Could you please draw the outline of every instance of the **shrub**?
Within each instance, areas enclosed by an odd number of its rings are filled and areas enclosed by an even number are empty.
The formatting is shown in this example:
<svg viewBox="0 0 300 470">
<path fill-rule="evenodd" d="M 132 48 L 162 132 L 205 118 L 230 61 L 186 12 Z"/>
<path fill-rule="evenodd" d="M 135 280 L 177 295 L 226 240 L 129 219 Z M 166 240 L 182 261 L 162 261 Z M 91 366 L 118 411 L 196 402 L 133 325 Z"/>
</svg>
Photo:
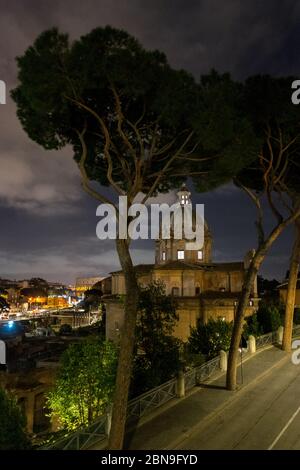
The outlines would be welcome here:
<svg viewBox="0 0 300 470">
<path fill-rule="evenodd" d="M 243 335 L 244 335 L 246 339 L 251 335 L 257 337 L 263 334 L 263 330 L 262 326 L 259 322 L 256 313 L 251 316 L 246 318 L 246 322 L 245 322 Z"/>
<path fill-rule="evenodd" d="M 191 329 L 191 333 L 188 342 L 188 348 L 191 354 L 203 354 L 209 359 L 218 355 L 221 349 L 222 350 L 228 351 L 230 346 L 231 337 L 233 324 L 220 319 L 216 320 L 210 319 L 204 324 L 200 321 L 198 321 L 197 326 Z"/>
<path fill-rule="evenodd" d="M 84 425 L 87 425 L 104 412 L 107 406 L 111 401 L 114 388 L 117 363 L 117 350 L 113 343 L 97 338 L 89 338 L 78 343 L 70 345 L 67 350 L 63 353 L 61 360 L 61 366 L 52 391 L 49 392 L 47 405 L 50 410 L 50 415 L 58 417 L 62 427 L 72 430 Z"/>
<path fill-rule="evenodd" d="M 282 321 L 280 311 L 280 307 L 275 304 L 269 304 L 261 302 L 258 309 L 257 314 L 257 320 L 261 327 L 263 334 L 271 332 L 276 330 L 282 325 Z"/>
</svg>

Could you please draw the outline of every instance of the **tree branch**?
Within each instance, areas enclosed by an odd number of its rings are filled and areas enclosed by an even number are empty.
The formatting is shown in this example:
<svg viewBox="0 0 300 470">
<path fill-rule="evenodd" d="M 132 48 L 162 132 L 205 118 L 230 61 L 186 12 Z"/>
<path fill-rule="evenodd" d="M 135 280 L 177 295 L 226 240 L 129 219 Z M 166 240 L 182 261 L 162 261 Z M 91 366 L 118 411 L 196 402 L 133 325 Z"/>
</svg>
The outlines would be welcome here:
<svg viewBox="0 0 300 470">
<path fill-rule="evenodd" d="M 112 205 L 118 213 L 118 208 L 113 202 L 103 195 L 94 189 L 90 187 L 89 183 L 89 179 L 86 172 L 85 166 L 87 155 L 87 147 L 84 138 L 86 131 L 86 126 L 82 132 L 75 130 L 79 138 L 82 148 L 82 153 L 81 158 L 78 164 L 80 171 L 82 179 L 82 185 L 85 191 L 94 198 L 102 202 L 103 203 Z"/>
<path fill-rule="evenodd" d="M 265 239 L 265 236 L 263 224 L 263 213 L 259 197 L 256 196 L 249 188 L 245 186 L 237 179 L 235 179 L 236 184 L 242 189 L 244 190 L 254 203 L 257 209 L 257 218 L 256 225 L 258 233 L 258 240 L 259 246 L 264 243 Z"/>
<path fill-rule="evenodd" d="M 112 176 L 113 170 L 113 163 L 110 155 L 109 150 L 111 143 L 110 135 L 106 126 L 103 120 L 93 109 L 81 102 L 70 97 L 66 96 L 66 98 L 73 102 L 78 106 L 84 109 L 94 116 L 100 125 L 105 138 L 104 150 L 104 154 L 108 164 L 107 176 L 108 180 L 117 193 L 121 195 L 125 195 L 124 191 L 114 180 Z"/>
<path fill-rule="evenodd" d="M 187 137 L 178 150 L 167 162 L 163 168 L 159 173 L 156 178 L 150 189 L 143 199 L 141 204 L 144 204 L 147 200 L 153 193 L 157 187 L 162 177 L 178 155 L 179 155 L 190 140 L 195 132 L 190 132 Z"/>
</svg>

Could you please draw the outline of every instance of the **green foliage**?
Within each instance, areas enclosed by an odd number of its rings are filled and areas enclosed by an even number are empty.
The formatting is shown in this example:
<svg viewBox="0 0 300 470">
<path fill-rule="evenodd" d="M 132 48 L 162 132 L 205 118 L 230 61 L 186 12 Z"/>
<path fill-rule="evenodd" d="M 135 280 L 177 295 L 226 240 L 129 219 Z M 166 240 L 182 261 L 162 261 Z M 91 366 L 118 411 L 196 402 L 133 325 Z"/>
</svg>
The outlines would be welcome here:
<svg viewBox="0 0 300 470">
<path fill-rule="evenodd" d="M 282 325 L 282 322 L 280 306 L 272 303 L 261 302 L 258 309 L 256 314 L 259 325 L 261 325 L 262 332 L 263 334 L 275 331 Z"/>
<path fill-rule="evenodd" d="M 272 161 L 275 175 L 281 181 L 281 185 L 276 184 L 276 177 L 272 182 L 272 191 L 287 192 L 290 196 L 294 193 L 299 193 L 300 185 L 298 160 L 300 149 L 300 132 L 299 109 L 291 102 L 291 89 L 292 77 L 272 77 L 268 75 L 258 75 L 247 78 L 244 88 L 244 97 L 245 111 L 257 138 L 261 140 L 261 150 L 264 160 L 261 160 L 257 155 L 257 160 L 239 174 L 238 180 L 244 185 L 262 193 L 265 189 L 265 180 L 263 176 L 266 171 L 266 161 Z"/>
<path fill-rule="evenodd" d="M 181 342 L 172 335 L 175 326 L 178 319 L 176 311 L 176 302 L 173 297 L 165 294 L 165 288 L 162 282 L 157 281 L 150 284 L 146 287 L 140 288 L 139 312 L 136 330 L 136 353 L 133 368 L 132 394 L 137 395 L 158 385 L 168 380 L 176 374 L 180 366 L 180 350 Z"/>
<path fill-rule="evenodd" d="M 169 157 L 180 147 L 187 137 L 187 130 L 192 129 L 192 119 L 196 114 L 198 99 L 198 89 L 192 75 L 182 70 L 178 71 L 171 69 L 164 54 L 158 51 L 146 51 L 136 39 L 124 31 L 108 27 L 97 28 L 73 43 L 67 36 L 54 29 L 43 32 L 17 61 L 19 70 L 19 86 L 12 92 L 12 96 L 17 105 L 19 118 L 24 129 L 31 139 L 47 149 L 59 149 L 69 144 L 73 147 L 75 160 L 80 161 L 82 148 L 78 135 L 86 126 L 85 140 L 87 147 L 86 170 L 90 179 L 99 181 L 103 185 L 111 184 L 107 177 L 108 163 L 105 154 L 106 138 L 103 131 L 104 125 L 109 131 L 109 151 L 113 166 L 112 177 L 120 183 L 126 192 L 132 183 L 135 172 L 133 153 L 145 152 L 141 147 L 141 140 L 145 149 L 160 150 L 174 139 L 174 145 L 168 146 L 168 154 L 161 154 Z M 137 191 L 146 191 L 156 179 L 155 173 L 161 169 L 163 164 L 156 154 L 156 158 L 144 165 L 144 174 L 143 187 L 139 187 Z M 129 178 L 123 172 L 121 179 L 119 171 L 120 157 L 126 161 Z M 159 186 L 160 190 L 166 190 L 170 185 L 170 174 L 162 178 Z M 122 109 L 121 130 L 115 93 L 119 96 Z M 176 168 L 182 169 L 182 161 L 177 160 Z M 102 121 L 101 126 L 98 119 L 92 114 L 96 112 Z M 135 122 L 139 124 L 138 133 L 134 129 Z M 91 112 L 84 106 L 88 106 Z"/>
<path fill-rule="evenodd" d="M 178 320 L 178 316 L 176 311 L 177 305 L 176 299 L 172 296 L 166 295 L 164 283 L 161 281 L 155 281 L 144 287 L 140 287 L 139 306 L 139 312 L 137 324 L 137 338 L 140 345 L 145 337 L 151 337 L 152 334 L 160 335 L 171 335 Z"/>
<path fill-rule="evenodd" d="M 257 337 L 263 334 L 263 329 L 261 324 L 259 323 L 258 318 L 256 313 L 251 316 L 247 317 L 244 326 L 244 330 L 243 335 L 247 338 L 251 335 Z"/>
<path fill-rule="evenodd" d="M 28 449 L 30 446 L 30 442 L 25 430 L 26 420 L 19 407 L 15 398 L 4 390 L 0 388 L 0 450 L 15 450 Z"/>
<path fill-rule="evenodd" d="M 279 294 L 278 285 L 281 283 L 275 279 L 271 280 L 263 278 L 262 276 L 258 275 L 257 279 L 258 293 L 259 297 L 262 297 L 267 300 L 275 303 L 279 301 Z"/>
<path fill-rule="evenodd" d="M 260 143 L 259 136 L 255 135 L 244 104 L 244 86 L 233 81 L 228 74 L 220 75 L 214 70 L 197 84 L 192 75 L 185 71 L 171 69 L 163 52 L 145 50 L 136 39 L 124 31 L 108 27 L 97 28 L 72 43 L 67 36 L 54 29 L 43 32 L 25 52 L 23 56 L 18 58 L 19 84 L 12 92 L 12 97 L 16 103 L 18 116 L 25 131 L 31 138 L 46 149 L 59 149 L 68 144 L 72 145 L 75 161 L 80 162 L 83 150 L 79 135 L 83 130 L 87 153 L 84 164 L 89 179 L 98 181 L 103 185 L 111 185 L 112 180 L 118 183 L 125 192 L 133 192 L 133 197 L 140 191 L 146 193 L 155 184 L 154 192 L 162 192 L 180 184 L 189 174 L 194 176 L 198 190 L 205 191 L 230 181 L 239 172 L 250 164 L 257 154 Z M 135 183 L 137 157 L 141 166 L 139 186 Z M 157 176 L 167 162 L 168 168 L 157 182 Z"/>
<path fill-rule="evenodd" d="M 283 304 L 276 302 L 266 300 L 260 301 L 259 307 L 257 311 L 254 315 L 247 317 L 244 327 L 244 335 L 247 339 L 250 334 L 256 337 L 277 330 L 284 323 L 284 319 L 285 309 Z"/>
<path fill-rule="evenodd" d="M 58 417 L 62 427 L 71 430 L 90 423 L 105 410 L 106 406 L 111 402 L 114 386 L 117 363 L 117 352 L 115 347 L 111 342 L 105 341 L 100 341 L 99 338 L 91 338 L 69 346 L 61 358 L 61 366 L 55 384 L 54 389 L 49 393 L 47 405 L 51 411 L 49 414 Z"/>
<path fill-rule="evenodd" d="M 201 192 L 208 191 L 229 182 L 243 169 L 251 164 L 255 159 L 260 146 L 261 140 L 255 133 L 244 106 L 244 86 L 240 83 L 233 81 L 229 74 L 220 75 L 214 70 L 209 74 L 201 78 L 199 90 L 199 110 L 194 124 L 201 142 L 202 152 L 205 156 L 210 156 L 211 158 L 200 163 L 195 161 L 195 170 L 199 171 L 201 169 L 204 173 L 194 177 L 195 188 Z"/>
<path fill-rule="evenodd" d="M 232 331 L 233 324 L 220 319 L 216 320 L 210 319 L 205 324 L 198 320 L 196 327 L 192 327 L 190 336 L 188 342 L 188 348 L 191 353 L 196 354 L 203 354 L 207 359 L 211 359 L 219 354 L 220 350 L 228 351 L 229 350 Z"/>
<path fill-rule="evenodd" d="M 180 350 L 181 344 L 180 340 L 171 336 L 160 336 L 159 338 L 153 335 L 153 337 L 144 344 L 145 349 L 135 356 L 133 367 L 133 377 L 131 387 L 131 395 L 136 396 L 145 392 L 167 381 L 175 376 L 179 370 L 181 365 L 180 358 Z"/>
<path fill-rule="evenodd" d="M 29 286 L 35 288 L 40 288 L 44 290 L 47 292 L 49 287 L 48 282 L 45 280 L 41 278 L 31 278 L 29 281 Z"/>
</svg>

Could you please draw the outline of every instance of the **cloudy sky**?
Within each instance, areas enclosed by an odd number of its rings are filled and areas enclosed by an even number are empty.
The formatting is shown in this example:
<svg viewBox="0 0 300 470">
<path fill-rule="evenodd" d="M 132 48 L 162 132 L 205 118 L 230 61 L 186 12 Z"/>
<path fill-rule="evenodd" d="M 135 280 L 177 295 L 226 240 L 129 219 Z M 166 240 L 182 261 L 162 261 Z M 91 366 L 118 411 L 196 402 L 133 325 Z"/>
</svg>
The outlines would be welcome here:
<svg viewBox="0 0 300 470">
<path fill-rule="evenodd" d="M 243 0 L 139 0 L 71 0 L 0 0 L 0 78 L 6 82 L 9 90 L 17 84 L 15 57 L 22 54 L 42 30 L 55 26 L 73 38 L 89 32 L 92 28 L 108 24 L 125 29 L 137 37 L 146 48 L 159 48 L 166 53 L 172 66 L 186 68 L 198 77 L 213 67 L 220 71 L 230 71 L 234 77 L 241 79 L 255 73 L 289 74 L 300 75 L 299 33 L 300 3 L 295 0 Z M 96 203 L 81 191 L 78 172 L 68 149 L 58 152 L 46 152 L 25 135 L 17 119 L 14 105 L 9 98 L 7 104 L 0 107 L 0 277 L 22 278 L 37 275 L 52 280 L 73 282 L 77 275 L 103 275 L 119 266 L 112 242 L 99 241 L 95 236 L 96 218 Z M 229 186 L 213 193 L 197 196 L 197 201 L 205 203 L 205 213 L 214 237 L 214 256 L 216 261 L 241 260 L 246 251 L 255 246 L 254 211 L 248 199 L 238 191 Z M 264 276 L 282 278 L 286 271 L 292 235 L 288 230 L 275 245 L 262 270 Z M 133 246 L 133 255 L 136 262 L 153 262 L 153 247 L 151 243 L 140 242 Z"/>
</svg>

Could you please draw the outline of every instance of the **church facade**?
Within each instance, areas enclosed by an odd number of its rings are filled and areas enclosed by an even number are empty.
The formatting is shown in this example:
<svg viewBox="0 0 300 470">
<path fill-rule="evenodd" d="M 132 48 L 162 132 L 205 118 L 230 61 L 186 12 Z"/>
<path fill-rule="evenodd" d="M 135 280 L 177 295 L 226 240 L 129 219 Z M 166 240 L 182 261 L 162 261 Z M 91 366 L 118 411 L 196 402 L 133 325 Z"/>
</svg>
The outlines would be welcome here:
<svg viewBox="0 0 300 470">
<path fill-rule="evenodd" d="M 187 240 L 170 238 L 157 240 L 155 245 L 155 264 L 142 264 L 135 267 L 139 283 L 144 286 L 154 281 L 161 281 L 165 285 L 166 293 L 175 297 L 177 301 L 177 311 L 179 319 L 174 334 L 185 342 L 190 334 L 190 328 L 196 326 L 197 321 L 207 322 L 210 318 L 230 321 L 234 320 L 237 303 L 242 287 L 246 269 L 253 253 L 249 253 L 243 262 L 213 262 L 212 257 L 212 235 L 206 223 L 204 223 L 204 243 L 201 250 L 190 250 L 186 249 Z M 117 340 L 124 320 L 123 305 L 119 297 L 125 294 L 125 283 L 123 271 L 112 272 L 112 293 L 105 298 L 106 310 L 106 334 L 108 339 Z M 252 291 L 251 299 L 247 308 L 246 315 L 252 315 L 257 308 L 258 299 L 257 292 L 257 282 L 255 281 Z M 178 204 L 185 204 L 190 201 L 190 194 L 184 186 L 177 194 L 179 199 Z"/>
</svg>

